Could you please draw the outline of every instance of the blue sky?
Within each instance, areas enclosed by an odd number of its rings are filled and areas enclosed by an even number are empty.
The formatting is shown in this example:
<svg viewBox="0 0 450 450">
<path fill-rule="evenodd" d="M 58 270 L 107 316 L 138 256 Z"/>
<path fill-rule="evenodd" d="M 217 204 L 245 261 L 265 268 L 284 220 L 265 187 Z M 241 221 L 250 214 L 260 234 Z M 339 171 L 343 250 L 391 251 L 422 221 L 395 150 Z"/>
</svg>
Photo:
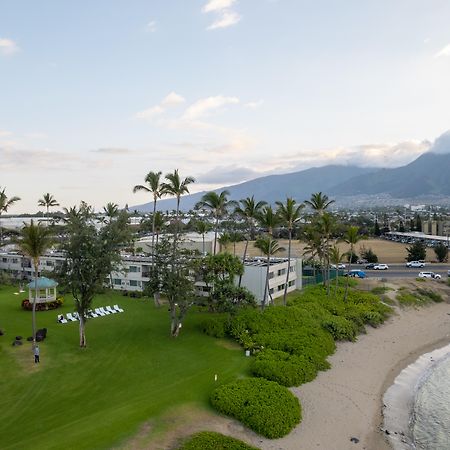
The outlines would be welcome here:
<svg viewBox="0 0 450 450">
<path fill-rule="evenodd" d="M 145 194 L 132 194 L 132 186 L 139 184 L 150 169 L 166 173 L 178 167 L 182 175 L 192 175 L 198 180 L 191 191 L 213 188 L 272 173 L 282 173 L 332 163 L 391 167 L 407 163 L 429 148 L 430 143 L 449 128 L 450 88 L 450 3 L 446 0 L 307 1 L 295 0 L 102 0 L 71 2 L 40 0 L 0 0 L 0 186 L 6 186 L 8 195 L 19 195 L 23 200 L 10 212 L 37 211 L 37 199 L 49 191 L 66 207 L 84 200 L 98 208 L 112 200 L 120 205 L 145 203 Z"/>
</svg>

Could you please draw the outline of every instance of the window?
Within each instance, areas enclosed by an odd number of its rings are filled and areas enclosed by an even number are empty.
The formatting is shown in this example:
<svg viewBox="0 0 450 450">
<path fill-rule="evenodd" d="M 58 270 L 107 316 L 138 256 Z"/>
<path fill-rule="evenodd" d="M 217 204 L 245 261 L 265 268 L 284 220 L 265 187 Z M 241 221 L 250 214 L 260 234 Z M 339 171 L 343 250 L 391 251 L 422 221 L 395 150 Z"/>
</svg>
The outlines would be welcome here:
<svg viewBox="0 0 450 450">
<path fill-rule="evenodd" d="M 272 279 L 274 278 L 274 272 L 269 272 L 269 277 L 267 278 Z"/>
<path fill-rule="evenodd" d="M 130 286 L 137 287 L 138 285 L 138 281 L 136 280 L 130 280 Z"/>
<path fill-rule="evenodd" d="M 114 285 L 121 285 L 121 279 L 114 279 L 113 282 L 114 280 Z"/>
<path fill-rule="evenodd" d="M 290 266 L 290 272 L 294 272 L 295 270 L 295 266 Z"/>
<path fill-rule="evenodd" d="M 272 294 L 274 293 L 274 289 L 272 287 L 270 290 L 269 288 L 269 293 Z"/>
<path fill-rule="evenodd" d="M 7 258 L 3 257 L 2 260 L 3 263 L 7 263 Z"/>
<path fill-rule="evenodd" d="M 284 268 L 279 270 L 278 271 L 278 276 L 284 275 L 286 273 L 286 269 Z"/>
<path fill-rule="evenodd" d="M 139 266 L 129 266 L 129 272 L 135 272 L 133 273 L 139 272 L 141 271 Z"/>
<path fill-rule="evenodd" d="M 295 284 L 295 280 L 291 280 L 290 282 L 289 280 L 288 286 L 290 287 L 294 285 Z"/>
<path fill-rule="evenodd" d="M 53 261 L 49 260 L 46 261 L 46 266 L 53 266 L 54 265 Z"/>
<path fill-rule="evenodd" d="M 282 284 L 278 286 L 277 289 L 279 291 L 283 290 L 285 286 L 285 284 Z"/>
</svg>

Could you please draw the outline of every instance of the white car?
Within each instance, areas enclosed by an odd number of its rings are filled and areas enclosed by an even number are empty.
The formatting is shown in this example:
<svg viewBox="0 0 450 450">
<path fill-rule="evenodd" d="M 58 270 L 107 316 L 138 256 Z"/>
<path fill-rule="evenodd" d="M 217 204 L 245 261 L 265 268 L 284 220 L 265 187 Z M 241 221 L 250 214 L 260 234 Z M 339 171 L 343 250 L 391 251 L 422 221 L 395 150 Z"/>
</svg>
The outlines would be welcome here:
<svg viewBox="0 0 450 450">
<path fill-rule="evenodd" d="M 386 270 L 390 267 L 386 264 L 377 264 L 372 268 L 375 270 Z"/>
<path fill-rule="evenodd" d="M 346 265 L 342 263 L 340 263 L 336 266 L 335 264 L 331 264 L 330 267 L 332 269 L 336 269 L 336 268 L 340 270 L 345 269 L 346 267 Z"/>
<path fill-rule="evenodd" d="M 420 278 L 428 278 L 437 279 L 441 279 L 441 275 L 437 274 L 433 272 L 420 272 L 418 276 Z"/>
<path fill-rule="evenodd" d="M 424 263 L 420 261 L 410 261 L 406 263 L 406 267 L 413 268 L 421 268 L 425 267 L 425 263 Z"/>
</svg>

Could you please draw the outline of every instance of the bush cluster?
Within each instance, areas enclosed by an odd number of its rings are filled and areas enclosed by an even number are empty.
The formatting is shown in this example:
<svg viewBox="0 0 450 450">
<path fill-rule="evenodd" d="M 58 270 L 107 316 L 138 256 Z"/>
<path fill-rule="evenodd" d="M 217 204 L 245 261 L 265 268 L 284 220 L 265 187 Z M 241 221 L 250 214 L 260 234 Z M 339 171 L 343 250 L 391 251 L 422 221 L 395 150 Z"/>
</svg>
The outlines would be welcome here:
<svg viewBox="0 0 450 450">
<path fill-rule="evenodd" d="M 36 303 L 36 307 L 35 310 L 38 311 L 45 311 L 55 309 L 60 307 L 64 302 L 64 298 L 60 295 L 55 301 L 43 303 Z M 33 303 L 28 300 L 29 299 L 24 299 L 21 304 L 21 307 L 25 310 L 32 311 L 33 307 Z"/>
<path fill-rule="evenodd" d="M 212 392 L 211 399 L 212 405 L 220 412 L 235 418 L 256 432 L 268 438 L 279 438 L 289 433 L 301 420 L 301 409 L 298 399 L 287 389 L 274 382 L 259 378 L 245 378 L 219 387 Z"/>
<path fill-rule="evenodd" d="M 213 432 L 200 432 L 193 435 L 187 440 L 183 444 L 178 450 L 252 450 L 258 450 L 257 448 L 249 445 L 237 439 L 229 437 L 219 433 Z"/>
<path fill-rule="evenodd" d="M 144 296 L 143 292 L 139 291 L 128 291 L 126 290 L 122 292 L 123 297 L 124 296 L 127 296 L 133 298 L 141 298 Z"/>
<path fill-rule="evenodd" d="M 215 315 L 207 318 L 201 323 L 201 327 L 203 332 L 208 335 L 214 337 L 218 338 L 222 338 L 226 335 L 228 328 L 229 324 L 229 320 L 227 316 L 221 315 Z"/>
</svg>

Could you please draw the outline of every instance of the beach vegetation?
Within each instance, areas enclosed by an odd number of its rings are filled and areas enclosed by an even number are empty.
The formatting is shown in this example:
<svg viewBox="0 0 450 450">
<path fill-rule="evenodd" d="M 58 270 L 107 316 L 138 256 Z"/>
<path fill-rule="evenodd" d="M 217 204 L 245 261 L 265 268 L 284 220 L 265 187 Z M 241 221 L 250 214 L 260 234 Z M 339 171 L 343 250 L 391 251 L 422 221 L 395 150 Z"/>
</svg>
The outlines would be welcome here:
<svg viewBox="0 0 450 450">
<path fill-rule="evenodd" d="M 178 450 L 254 450 L 259 450 L 255 447 L 251 446 L 240 440 L 215 432 L 203 431 L 190 436 L 182 445 Z"/>
<path fill-rule="evenodd" d="M 438 303 L 443 301 L 441 294 L 429 289 L 419 288 L 413 291 L 403 290 L 397 294 L 396 299 L 399 302 L 400 306 L 406 307 L 409 306 L 422 306 L 428 304 L 432 302 Z"/>
<path fill-rule="evenodd" d="M 390 287 L 384 286 L 377 286 L 371 289 L 371 293 L 375 294 L 376 295 L 382 295 L 389 291 L 393 291 L 394 289 Z"/>
<path fill-rule="evenodd" d="M 220 412 L 235 418 L 257 433 L 271 439 L 279 438 L 289 433 L 301 420 L 301 408 L 298 399 L 287 389 L 277 383 L 260 378 L 244 378 L 218 387 L 212 393 L 210 399 L 213 406 Z"/>
</svg>

